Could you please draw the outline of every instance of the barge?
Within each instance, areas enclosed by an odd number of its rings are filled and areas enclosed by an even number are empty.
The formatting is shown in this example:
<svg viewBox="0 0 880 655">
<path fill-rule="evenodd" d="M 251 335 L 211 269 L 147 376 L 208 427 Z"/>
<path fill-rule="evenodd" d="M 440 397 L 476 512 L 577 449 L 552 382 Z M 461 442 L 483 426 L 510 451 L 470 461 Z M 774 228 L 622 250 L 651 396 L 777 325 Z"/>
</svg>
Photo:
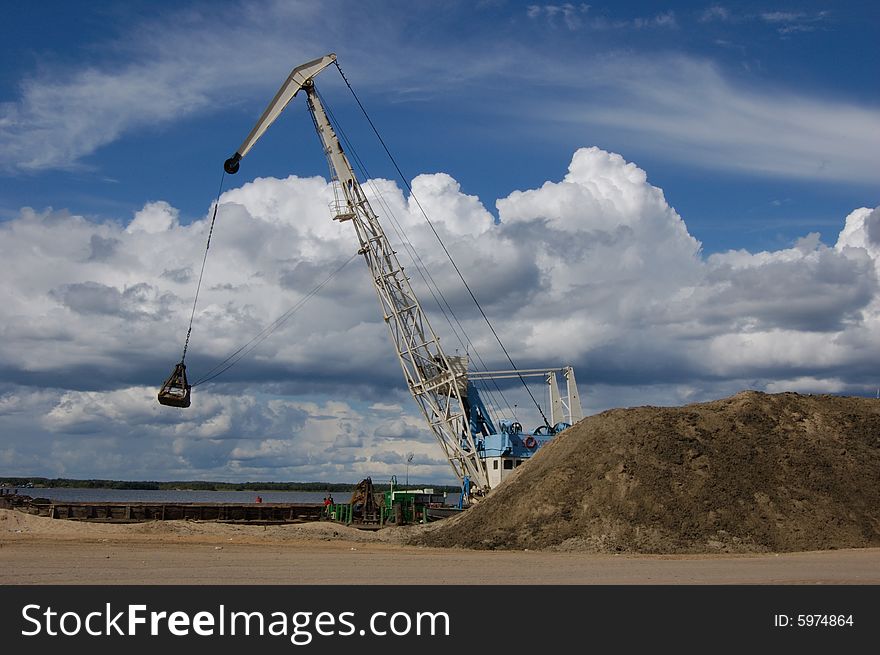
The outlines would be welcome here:
<svg viewBox="0 0 880 655">
<path fill-rule="evenodd" d="M 300 503 L 198 503 L 176 502 L 84 502 L 62 501 L 17 494 L 0 495 L 0 508 L 13 509 L 31 514 L 50 518 L 113 523 L 132 523 L 161 520 L 184 520 L 255 524 L 284 524 L 310 522 L 326 518 L 324 504 Z"/>
</svg>

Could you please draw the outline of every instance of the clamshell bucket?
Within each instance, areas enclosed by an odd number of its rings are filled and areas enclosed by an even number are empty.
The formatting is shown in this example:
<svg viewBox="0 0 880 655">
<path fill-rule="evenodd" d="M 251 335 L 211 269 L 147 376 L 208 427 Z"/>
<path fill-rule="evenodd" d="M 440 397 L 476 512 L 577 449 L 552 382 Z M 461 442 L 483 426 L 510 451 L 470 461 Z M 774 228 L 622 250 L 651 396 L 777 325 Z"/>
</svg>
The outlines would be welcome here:
<svg viewBox="0 0 880 655">
<path fill-rule="evenodd" d="M 175 407 L 185 408 L 190 406 L 191 386 L 188 384 L 186 376 L 186 368 L 183 362 L 179 362 L 175 367 L 172 373 L 162 386 L 158 394 L 158 400 L 160 404 Z"/>
</svg>

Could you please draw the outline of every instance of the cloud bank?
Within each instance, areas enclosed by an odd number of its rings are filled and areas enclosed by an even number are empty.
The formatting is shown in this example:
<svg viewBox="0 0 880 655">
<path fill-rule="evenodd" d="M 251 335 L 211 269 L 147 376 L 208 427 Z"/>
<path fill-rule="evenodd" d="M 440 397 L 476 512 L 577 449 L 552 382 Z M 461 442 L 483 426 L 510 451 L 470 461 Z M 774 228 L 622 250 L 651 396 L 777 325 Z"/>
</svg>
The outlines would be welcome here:
<svg viewBox="0 0 880 655">
<path fill-rule="evenodd" d="M 362 476 L 387 477 L 403 470 L 407 451 L 416 453 L 409 478 L 440 482 L 452 477 L 406 391 L 363 261 L 353 260 L 306 305 L 235 368 L 195 390 L 193 408 L 181 412 L 157 406 L 156 388 L 179 357 L 211 215 L 183 226 L 174 207 L 158 200 L 120 221 L 97 222 L 62 211 L 26 209 L 0 226 L 0 253 L 6 269 L 0 285 L 0 425 L 1 471 L 78 477 L 355 480 Z M 732 251 L 705 256 L 683 220 L 637 165 L 596 147 L 575 151 L 565 177 L 497 200 L 498 221 L 447 173 L 424 174 L 412 181 L 412 189 L 463 271 L 518 365 L 523 367 L 575 365 L 585 408 L 592 412 L 614 406 L 683 402 L 720 397 L 744 388 L 873 394 L 878 382 L 880 323 L 880 208 L 859 208 L 841 219 L 839 235 L 807 234 L 784 250 L 761 252 Z M 350 225 L 331 221 L 327 208 L 334 195 L 326 179 L 259 178 L 223 193 L 186 363 L 196 379 L 298 302 L 354 254 L 358 246 Z M 366 187 L 393 241 L 400 226 L 467 331 L 470 343 L 454 338 L 401 246 L 397 248 L 446 347 L 480 354 L 490 369 L 507 367 L 413 200 L 388 180 L 372 180 Z"/>
</svg>

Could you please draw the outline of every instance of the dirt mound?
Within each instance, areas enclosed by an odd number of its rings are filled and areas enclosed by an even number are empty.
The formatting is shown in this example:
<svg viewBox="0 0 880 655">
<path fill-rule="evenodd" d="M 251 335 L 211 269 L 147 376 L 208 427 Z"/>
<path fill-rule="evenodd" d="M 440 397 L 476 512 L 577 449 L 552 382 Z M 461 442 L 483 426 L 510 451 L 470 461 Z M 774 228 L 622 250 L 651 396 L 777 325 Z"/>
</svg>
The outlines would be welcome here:
<svg viewBox="0 0 880 655">
<path fill-rule="evenodd" d="M 661 553 L 775 552 L 880 546 L 880 401 L 866 398 L 742 392 L 727 399 L 675 408 L 644 407 L 612 410 L 587 418 L 559 435 L 490 496 L 464 514 L 415 539 L 421 544 L 486 549 L 544 549 L 604 552 Z"/>
</svg>

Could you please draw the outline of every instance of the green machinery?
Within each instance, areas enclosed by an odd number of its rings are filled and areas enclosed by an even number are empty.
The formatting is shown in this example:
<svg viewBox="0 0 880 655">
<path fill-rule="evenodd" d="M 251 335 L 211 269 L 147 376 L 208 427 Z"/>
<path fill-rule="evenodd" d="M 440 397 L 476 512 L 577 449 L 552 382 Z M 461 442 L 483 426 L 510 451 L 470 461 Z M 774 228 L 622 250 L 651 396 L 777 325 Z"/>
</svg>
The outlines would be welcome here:
<svg viewBox="0 0 880 655">
<path fill-rule="evenodd" d="M 445 498 L 443 493 L 435 493 L 433 489 L 402 489 L 397 486 L 396 478 L 392 477 L 389 490 L 377 491 L 370 477 L 357 484 L 349 503 L 334 503 L 327 506 L 327 517 L 335 521 L 360 527 L 383 527 L 389 524 L 400 525 L 429 522 L 428 508 L 443 507 Z"/>
</svg>

